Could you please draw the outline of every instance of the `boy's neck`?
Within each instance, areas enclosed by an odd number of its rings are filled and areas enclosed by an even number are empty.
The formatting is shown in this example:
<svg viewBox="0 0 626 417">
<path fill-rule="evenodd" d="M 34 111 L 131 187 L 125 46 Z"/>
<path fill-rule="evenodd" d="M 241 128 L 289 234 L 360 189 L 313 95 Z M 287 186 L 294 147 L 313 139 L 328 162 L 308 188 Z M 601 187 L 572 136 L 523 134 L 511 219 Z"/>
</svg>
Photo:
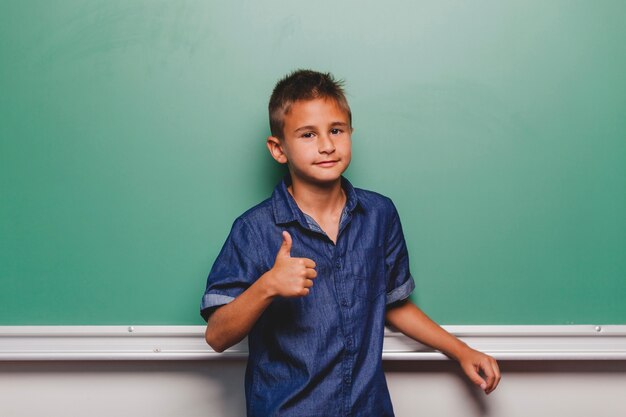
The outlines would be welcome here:
<svg viewBox="0 0 626 417">
<path fill-rule="evenodd" d="M 315 218 L 319 216 L 323 217 L 335 214 L 340 213 L 345 205 L 347 198 L 341 184 L 341 177 L 338 180 L 327 185 L 318 185 L 295 181 L 288 187 L 288 191 L 293 197 L 301 210 Z"/>
</svg>

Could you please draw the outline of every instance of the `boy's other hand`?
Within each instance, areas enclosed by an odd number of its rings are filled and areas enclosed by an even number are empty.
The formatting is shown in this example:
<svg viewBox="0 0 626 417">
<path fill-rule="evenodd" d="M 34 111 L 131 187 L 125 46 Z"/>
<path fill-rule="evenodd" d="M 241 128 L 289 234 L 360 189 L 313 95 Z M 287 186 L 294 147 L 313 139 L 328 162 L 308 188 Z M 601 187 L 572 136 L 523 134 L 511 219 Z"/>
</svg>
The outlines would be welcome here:
<svg viewBox="0 0 626 417">
<path fill-rule="evenodd" d="M 458 360 L 464 372 L 471 381 L 482 389 L 488 394 L 495 390 L 501 378 L 500 370 L 496 361 L 493 357 L 468 347 L 462 355 L 459 355 Z"/>
<path fill-rule="evenodd" d="M 308 295 L 313 284 L 313 280 L 317 275 L 315 269 L 316 265 L 313 260 L 306 258 L 295 258 L 291 257 L 292 240 L 290 234 L 284 230 L 282 234 L 283 240 L 282 244 L 277 253 L 274 266 L 269 272 L 266 279 L 272 295 L 286 297 L 300 297 Z"/>
</svg>

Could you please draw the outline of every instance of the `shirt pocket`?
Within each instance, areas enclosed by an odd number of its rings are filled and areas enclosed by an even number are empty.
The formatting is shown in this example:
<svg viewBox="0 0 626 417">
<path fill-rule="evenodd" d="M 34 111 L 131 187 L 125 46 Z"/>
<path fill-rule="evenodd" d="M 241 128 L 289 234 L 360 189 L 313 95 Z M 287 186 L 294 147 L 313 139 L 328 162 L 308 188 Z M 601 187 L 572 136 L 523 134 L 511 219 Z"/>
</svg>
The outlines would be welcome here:
<svg viewBox="0 0 626 417">
<path fill-rule="evenodd" d="M 382 246 L 360 250 L 356 250 L 352 252 L 353 259 L 351 263 L 353 277 L 355 281 L 355 293 L 358 297 L 372 301 L 376 299 L 384 293 L 386 289 L 386 285 L 383 250 Z"/>
</svg>

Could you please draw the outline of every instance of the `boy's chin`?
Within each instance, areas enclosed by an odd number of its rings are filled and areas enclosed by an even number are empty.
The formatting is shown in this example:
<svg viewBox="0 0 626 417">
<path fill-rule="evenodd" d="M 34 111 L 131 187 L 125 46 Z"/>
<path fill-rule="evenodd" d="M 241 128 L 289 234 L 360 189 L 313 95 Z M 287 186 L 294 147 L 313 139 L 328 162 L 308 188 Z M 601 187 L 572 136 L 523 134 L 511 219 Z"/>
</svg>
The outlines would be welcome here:
<svg viewBox="0 0 626 417">
<path fill-rule="evenodd" d="M 298 182 L 306 183 L 317 186 L 323 187 L 327 187 L 334 186 L 336 183 L 341 181 L 341 175 L 344 173 L 342 172 L 338 174 L 337 173 L 322 176 L 308 177 L 302 177 L 298 176 L 296 177 Z M 295 174 L 291 173 L 292 180 L 294 179 L 294 175 Z"/>
</svg>

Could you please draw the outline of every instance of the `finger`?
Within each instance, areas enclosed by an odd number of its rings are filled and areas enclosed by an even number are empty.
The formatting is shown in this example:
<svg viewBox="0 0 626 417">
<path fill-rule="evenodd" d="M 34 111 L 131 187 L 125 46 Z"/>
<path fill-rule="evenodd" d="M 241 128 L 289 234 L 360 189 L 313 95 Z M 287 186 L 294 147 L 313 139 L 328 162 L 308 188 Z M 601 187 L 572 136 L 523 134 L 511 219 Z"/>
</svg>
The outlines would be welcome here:
<svg viewBox="0 0 626 417">
<path fill-rule="evenodd" d="M 311 288 L 314 284 L 312 280 L 310 279 L 306 279 L 304 282 L 304 287 L 307 288 Z"/>
<path fill-rule="evenodd" d="M 495 373 L 491 364 L 489 360 L 483 360 L 479 365 L 483 372 L 487 378 L 487 386 L 483 389 L 488 393 L 492 391 L 494 387 L 496 376 L 495 378 Z"/>
<path fill-rule="evenodd" d="M 464 370 L 469 379 L 476 385 L 481 386 L 479 387 L 483 390 L 487 388 L 487 384 L 485 380 L 482 378 L 474 367 L 475 366 L 469 366 L 465 368 L 464 369 Z"/>
<path fill-rule="evenodd" d="M 306 269 L 305 276 L 306 274 L 306 278 L 311 279 L 313 279 L 317 277 L 317 273 L 315 269 Z"/>
<path fill-rule="evenodd" d="M 312 260 L 308 258 L 291 258 L 295 260 L 296 260 L 298 264 L 303 266 L 308 269 L 312 269 L 316 267 L 316 263 Z"/>
<path fill-rule="evenodd" d="M 314 268 L 316 267 L 316 263 L 311 259 L 307 258 L 301 258 L 305 261 L 304 262 L 305 267 L 310 268 Z"/>
<path fill-rule="evenodd" d="M 491 390 L 491 391 L 495 390 L 499 383 L 501 379 L 501 374 L 496 360 L 495 359 L 491 359 L 491 364 L 494 371 L 495 377 L 495 381 L 494 385 Z"/>
<path fill-rule="evenodd" d="M 283 240 L 278 252 L 278 256 L 289 257 L 290 257 L 290 253 L 292 245 L 292 240 L 290 235 L 287 231 L 283 231 L 282 236 Z"/>
</svg>

